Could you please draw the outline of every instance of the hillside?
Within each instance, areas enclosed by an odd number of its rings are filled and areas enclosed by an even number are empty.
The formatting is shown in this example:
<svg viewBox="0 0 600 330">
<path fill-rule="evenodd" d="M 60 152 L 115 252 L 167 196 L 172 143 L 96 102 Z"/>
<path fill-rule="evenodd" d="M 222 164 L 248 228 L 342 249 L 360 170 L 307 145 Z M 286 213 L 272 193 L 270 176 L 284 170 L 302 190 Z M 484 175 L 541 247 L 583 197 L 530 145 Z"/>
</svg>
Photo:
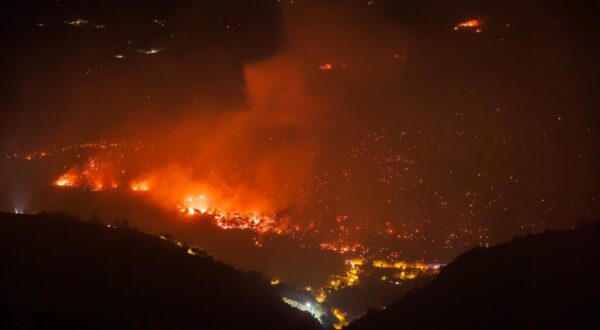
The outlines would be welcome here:
<svg viewBox="0 0 600 330">
<path fill-rule="evenodd" d="M 445 267 L 433 281 L 423 288 L 411 291 L 403 298 L 381 311 L 373 311 L 350 325 L 347 330 L 400 328 L 405 329 L 562 329 L 584 328 L 596 322 L 596 311 L 600 303 L 600 223 L 584 223 L 574 230 L 551 232 L 513 239 L 509 242 L 489 248 L 479 248 L 466 252 Z"/>
<path fill-rule="evenodd" d="M 134 229 L 82 222 L 66 216 L 56 215 L 24 215 L 0 214 L 0 328 L 37 329 L 49 328 L 74 329 L 200 329 L 210 328 L 231 329 L 320 329 L 319 324 L 307 314 L 294 309 L 282 302 L 281 297 L 259 274 L 240 272 L 197 250 L 192 250 L 180 243 L 148 235 Z"/>
</svg>

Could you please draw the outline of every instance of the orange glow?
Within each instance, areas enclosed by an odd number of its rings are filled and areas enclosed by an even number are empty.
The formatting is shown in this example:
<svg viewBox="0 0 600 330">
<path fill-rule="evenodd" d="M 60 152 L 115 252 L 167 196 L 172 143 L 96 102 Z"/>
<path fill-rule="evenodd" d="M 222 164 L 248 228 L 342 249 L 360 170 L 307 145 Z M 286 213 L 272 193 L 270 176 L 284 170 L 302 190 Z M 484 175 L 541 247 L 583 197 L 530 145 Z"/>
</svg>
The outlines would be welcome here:
<svg viewBox="0 0 600 330">
<path fill-rule="evenodd" d="M 150 186 L 148 180 L 141 180 L 139 181 L 133 181 L 130 186 L 132 191 L 148 191 Z"/>
<path fill-rule="evenodd" d="M 320 69 L 323 70 L 329 70 L 333 69 L 333 64 L 328 62 L 326 63 L 325 63 L 319 66 Z"/>
<path fill-rule="evenodd" d="M 103 182 L 99 181 L 98 181 L 94 183 L 92 190 L 95 191 L 102 191 L 104 187 L 104 186 Z"/>
<path fill-rule="evenodd" d="M 54 181 L 54 185 L 61 187 L 70 187 L 74 186 L 76 181 L 77 181 L 77 177 L 74 175 L 69 173 L 65 173 L 60 177 L 56 180 Z"/>
<path fill-rule="evenodd" d="M 189 215 L 194 215 L 197 213 L 203 214 L 207 212 L 208 208 L 208 202 L 207 198 L 203 195 L 198 195 L 194 196 L 189 196 L 185 198 L 183 202 L 183 206 L 178 206 L 178 207 L 182 213 L 186 213 Z"/>
<path fill-rule="evenodd" d="M 338 321 L 334 324 L 334 328 L 337 329 L 341 329 L 350 323 L 346 320 L 347 314 L 339 309 L 335 308 L 332 311 L 332 312 Z"/>
<path fill-rule="evenodd" d="M 467 21 L 460 23 L 452 28 L 456 31 L 461 30 L 471 30 L 477 33 L 481 33 L 482 31 L 481 27 L 482 23 L 482 21 L 478 19 L 472 19 Z"/>
<path fill-rule="evenodd" d="M 104 191 L 107 187 L 114 189 L 118 187 L 117 172 L 114 163 L 109 159 L 104 159 L 96 157 L 91 157 L 81 166 L 77 165 L 73 166 L 52 183 L 59 187 L 79 187 L 93 191 Z"/>
</svg>

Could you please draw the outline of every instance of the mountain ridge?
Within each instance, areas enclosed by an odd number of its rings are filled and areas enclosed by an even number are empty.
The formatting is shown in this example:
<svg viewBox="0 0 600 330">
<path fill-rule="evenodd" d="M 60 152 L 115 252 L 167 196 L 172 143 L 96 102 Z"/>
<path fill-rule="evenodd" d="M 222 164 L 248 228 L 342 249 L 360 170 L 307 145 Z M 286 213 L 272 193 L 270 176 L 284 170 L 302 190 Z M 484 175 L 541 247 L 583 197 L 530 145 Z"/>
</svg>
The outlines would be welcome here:
<svg viewBox="0 0 600 330">
<path fill-rule="evenodd" d="M 0 317 L 0 328 L 122 329 L 207 328 L 231 329 L 248 328 L 275 329 L 321 329 L 320 325 L 306 313 L 294 309 L 282 302 L 280 296 L 260 274 L 253 272 L 244 273 L 184 245 L 178 246 L 167 240 L 145 234 L 135 229 L 83 222 L 71 217 L 53 214 L 35 215 L 17 215 L 0 213 L 0 263 L 4 266 L 0 274 L 0 306 L 4 315 Z"/>
<path fill-rule="evenodd" d="M 476 248 L 463 253 L 450 263 L 426 286 L 408 292 L 405 296 L 381 311 L 372 311 L 349 325 L 347 330 L 370 329 L 382 329 L 396 326 L 405 329 L 459 328 L 464 329 L 541 329 L 580 328 L 594 320 L 594 306 L 599 306 L 600 286 L 597 280 L 600 276 L 600 223 L 583 223 L 573 230 L 563 231 L 547 231 L 543 233 L 516 238 L 489 248 Z"/>
</svg>

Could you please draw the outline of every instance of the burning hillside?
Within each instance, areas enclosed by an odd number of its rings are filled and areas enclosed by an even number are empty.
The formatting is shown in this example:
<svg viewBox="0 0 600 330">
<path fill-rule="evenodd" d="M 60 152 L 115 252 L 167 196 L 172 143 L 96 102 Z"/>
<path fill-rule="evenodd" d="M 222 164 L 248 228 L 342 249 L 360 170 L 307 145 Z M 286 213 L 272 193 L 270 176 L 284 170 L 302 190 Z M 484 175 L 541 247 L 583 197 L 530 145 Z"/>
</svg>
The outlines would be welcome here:
<svg viewBox="0 0 600 330">
<path fill-rule="evenodd" d="M 224 254 L 247 269 L 268 269 L 273 276 L 286 267 L 288 277 L 304 277 L 295 282 L 310 282 L 302 270 L 328 279 L 333 269 L 344 268 L 344 261 L 358 259 L 431 264 L 448 261 L 469 247 L 490 245 L 518 234 L 572 226 L 575 219 L 598 215 L 597 140 L 597 90 L 594 86 L 594 29 L 579 29 L 586 17 L 564 15 L 550 4 L 540 4 L 550 15 L 528 4 L 470 3 L 461 6 L 436 2 L 433 9 L 418 2 L 378 1 L 257 1 L 157 1 L 143 8 L 127 0 L 99 3 L 42 1 L 44 5 L 22 4 L 18 14 L 5 16 L 8 34 L 2 63 L 5 74 L 0 125 L 1 208 L 19 213 L 61 209 L 90 219 L 125 220 L 151 233 L 171 233 Z M 245 262 L 251 258 L 266 260 L 258 266 Z"/>
</svg>

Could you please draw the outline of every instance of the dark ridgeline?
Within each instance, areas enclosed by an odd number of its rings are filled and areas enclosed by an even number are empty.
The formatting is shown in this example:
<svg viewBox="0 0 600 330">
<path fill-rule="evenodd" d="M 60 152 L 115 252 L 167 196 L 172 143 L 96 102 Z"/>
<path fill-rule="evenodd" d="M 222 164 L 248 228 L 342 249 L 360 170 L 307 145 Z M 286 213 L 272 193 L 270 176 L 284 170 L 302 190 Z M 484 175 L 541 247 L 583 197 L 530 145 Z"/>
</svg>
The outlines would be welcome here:
<svg viewBox="0 0 600 330">
<path fill-rule="evenodd" d="M 309 314 L 294 309 L 284 303 L 268 282 L 255 273 L 244 273 L 204 255 L 191 255 L 173 243 L 127 228 L 112 229 L 99 224 L 82 222 L 65 216 L 53 215 L 22 215 L 0 214 L 0 328 L 17 329 L 208 329 L 320 329 L 319 325 Z"/>
<path fill-rule="evenodd" d="M 276 291 L 258 274 L 240 272 L 197 251 L 194 256 L 171 242 L 130 229 L 121 221 L 121 228 L 116 229 L 59 215 L 22 215 L 0 214 L 0 328 L 17 329 L 59 328 L 64 329 L 185 329 L 190 328 L 213 329 L 321 329 L 318 323 L 307 314 L 285 305 Z M 408 292 L 405 297 L 381 311 L 370 310 L 366 316 L 350 324 L 347 329 L 573 329 L 596 323 L 595 311 L 600 305 L 600 223 L 583 223 L 576 230 L 552 232 L 518 238 L 491 248 L 478 248 L 465 253 L 451 263 L 428 285 Z"/>
<path fill-rule="evenodd" d="M 364 317 L 352 323 L 347 330 L 367 329 L 371 330 L 384 329 L 577 329 L 598 327 L 597 311 L 600 305 L 600 223 L 582 223 L 575 230 L 552 232 L 516 238 L 509 242 L 489 248 L 479 248 L 468 251 L 449 264 L 428 286 L 408 292 L 405 297 L 381 311 L 371 311 Z"/>
</svg>

